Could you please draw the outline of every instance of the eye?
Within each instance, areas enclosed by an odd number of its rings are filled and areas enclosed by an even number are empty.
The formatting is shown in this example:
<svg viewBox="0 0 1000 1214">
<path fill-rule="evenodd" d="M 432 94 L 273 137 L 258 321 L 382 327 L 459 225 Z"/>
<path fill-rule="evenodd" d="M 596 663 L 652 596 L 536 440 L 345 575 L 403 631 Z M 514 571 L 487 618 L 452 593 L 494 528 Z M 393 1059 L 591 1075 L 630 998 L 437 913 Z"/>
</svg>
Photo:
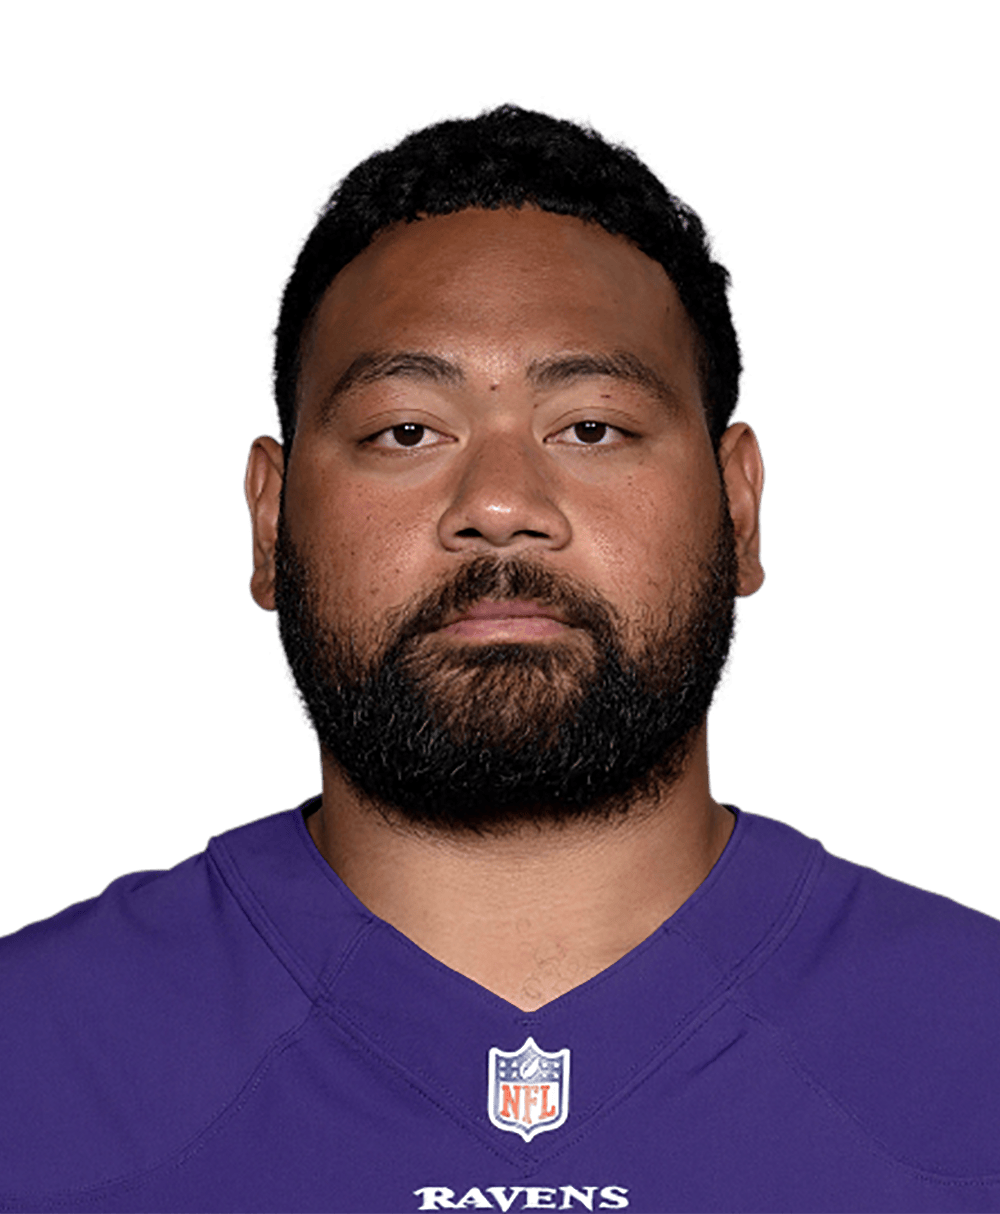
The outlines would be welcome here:
<svg viewBox="0 0 1000 1214">
<path fill-rule="evenodd" d="M 604 446 L 615 445 L 620 439 L 633 437 L 630 433 L 608 423 L 589 420 L 570 425 L 552 437 L 552 441 L 574 446 Z"/>
<path fill-rule="evenodd" d="M 386 450 L 398 450 L 422 448 L 439 445 L 444 436 L 424 424 L 408 422 L 399 424 L 381 431 L 363 440 L 366 444 Z"/>
<path fill-rule="evenodd" d="M 430 427 L 420 423 L 406 422 L 385 429 L 362 440 L 366 444 L 383 450 L 398 451 L 432 447 L 449 441 L 447 437 Z M 629 432 L 605 422 L 588 420 L 575 423 L 554 435 L 551 440 L 562 444 L 580 447 L 587 446 L 594 447 L 615 445 L 623 439 L 633 437 Z"/>
</svg>

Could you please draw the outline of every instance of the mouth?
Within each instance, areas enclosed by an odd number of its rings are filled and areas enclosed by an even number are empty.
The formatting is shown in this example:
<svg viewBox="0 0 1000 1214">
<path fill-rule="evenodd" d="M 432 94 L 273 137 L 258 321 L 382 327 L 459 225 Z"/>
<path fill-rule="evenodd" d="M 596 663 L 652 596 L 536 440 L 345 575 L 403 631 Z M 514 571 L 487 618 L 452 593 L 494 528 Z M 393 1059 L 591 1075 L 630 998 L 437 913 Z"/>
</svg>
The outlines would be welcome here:
<svg viewBox="0 0 1000 1214">
<path fill-rule="evenodd" d="M 442 634 L 468 639 L 492 640 L 530 640 L 559 636 L 569 631 L 570 627 L 559 610 L 532 601 L 518 600 L 500 601 L 484 600 L 457 614 L 438 631 Z"/>
</svg>

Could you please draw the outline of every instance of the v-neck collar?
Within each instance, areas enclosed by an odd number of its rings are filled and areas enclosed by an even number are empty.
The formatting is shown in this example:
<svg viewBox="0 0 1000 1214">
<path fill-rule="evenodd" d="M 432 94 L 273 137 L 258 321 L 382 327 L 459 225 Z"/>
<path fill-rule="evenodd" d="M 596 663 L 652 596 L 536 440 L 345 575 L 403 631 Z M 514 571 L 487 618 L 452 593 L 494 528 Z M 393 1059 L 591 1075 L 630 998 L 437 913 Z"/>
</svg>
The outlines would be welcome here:
<svg viewBox="0 0 1000 1214">
<path fill-rule="evenodd" d="M 303 819 L 316 801 L 213 839 L 208 850 L 254 925 L 316 1006 L 352 1041 L 422 1089 L 442 1110 L 466 1123 L 497 1152 L 527 1164 L 555 1154 L 568 1136 L 561 1131 L 538 1135 L 528 1144 L 489 1125 L 485 1098 L 488 1049 L 518 1050 L 529 1036 L 545 1051 L 572 1050 L 572 1126 L 577 1130 L 627 1094 L 718 1008 L 732 987 L 763 963 L 798 918 L 824 855 L 819 844 L 778 823 L 734 810 L 737 820 L 724 852 L 704 882 L 656 932 L 600 974 L 533 1012 L 524 1012 L 436 960 L 360 903 L 318 853 Z"/>
</svg>

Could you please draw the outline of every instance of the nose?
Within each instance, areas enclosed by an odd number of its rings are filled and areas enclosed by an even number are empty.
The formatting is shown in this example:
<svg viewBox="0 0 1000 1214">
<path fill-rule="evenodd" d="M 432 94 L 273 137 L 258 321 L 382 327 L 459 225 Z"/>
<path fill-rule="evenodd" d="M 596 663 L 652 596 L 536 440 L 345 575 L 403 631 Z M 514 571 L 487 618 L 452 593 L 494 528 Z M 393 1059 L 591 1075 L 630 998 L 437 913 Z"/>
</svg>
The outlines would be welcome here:
<svg viewBox="0 0 1000 1214">
<path fill-rule="evenodd" d="M 532 449 L 533 440 L 495 433 L 487 437 L 468 453 L 450 501 L 439 520 L 439 535 L 444 548 L 453 551 L 483 551 L 525 547 L 555 550 L 564 547 L 571 538 L 570 522 L 555 499 L 556 485 L 546 465 L 544 453 Z"/>
</svg>

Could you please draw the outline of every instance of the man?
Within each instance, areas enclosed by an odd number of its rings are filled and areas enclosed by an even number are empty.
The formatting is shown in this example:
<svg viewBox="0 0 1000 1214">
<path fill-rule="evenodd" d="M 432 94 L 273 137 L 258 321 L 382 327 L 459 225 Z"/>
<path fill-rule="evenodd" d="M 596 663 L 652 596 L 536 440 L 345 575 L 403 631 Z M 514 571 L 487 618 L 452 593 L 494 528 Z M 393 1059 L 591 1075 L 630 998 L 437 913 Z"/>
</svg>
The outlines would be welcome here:
<svg viewBox="0 0 1000 1214">
<path fill-rule="evenodd" d="M 99 898 L 9 938 L 2 947 L 0 1209 L 119 1210 L 1000 1210 L 1000 926 L 983 916 L 840 861 L 789 828 L 712 801 L 704 720 L 730 644 L 734 598 L 761 586 L 757 527 L 763 468 L 752 430 L 730 422 L 740 369 L 722 269 L 712 261 L 700 222 L 630 154 L 570 124 L 507 107 L 474 120 L 433 126 L 361 165 L 341 185 L 307 242 L 286 291 L 277 336 L 276 389 L 284 442 L 256 441 L 247 470 L 258 604 L 277 609 L 284 647 L 321 744 L 323 795 L 301 807 L 229 833 L 174 871 L 122 878 Z"/>
</svg>

